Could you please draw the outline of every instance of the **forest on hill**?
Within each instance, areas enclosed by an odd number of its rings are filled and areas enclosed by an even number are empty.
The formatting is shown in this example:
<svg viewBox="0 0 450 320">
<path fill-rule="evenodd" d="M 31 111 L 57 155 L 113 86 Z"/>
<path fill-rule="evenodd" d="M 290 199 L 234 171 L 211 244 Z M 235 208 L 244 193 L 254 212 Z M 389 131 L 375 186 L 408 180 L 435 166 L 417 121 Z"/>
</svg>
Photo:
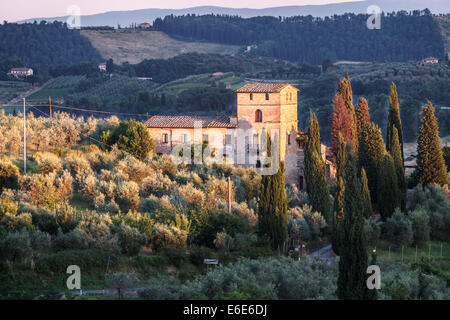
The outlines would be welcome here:
<svg viewBox="0 0 450 320">
<path fill-rule="evenodd" d="M 154 29 L 165 32 L 170 35 L 187 39 L 199 40 L 236 45 L 257 45 L 251 52 L 258 55 L 268 56 L 300 63 L 306 62 L 318 65 L 327 59 L 333 60 L 376 61 L 384 62 L 418 60 L 430 56 L 442 57 L 444 53 L 444 44 L 438 24 L 430 13 L 426 11 L 414 11 L 410 14 L 405 11 L 394 13 L 383 14 L 381 18 L 381 30 L 369 30 L 366 25 L 369 15 L 361 14 L 353 14 L 335 15 L 331 17 L 317 18 L 310 16 L 278 17 L 257 17 L 245 19 L 237 16 L 219 15 L 190 15 L 176 16 L 172 15 L 156 19 L 154 23 Z"/>
<path fill-rule="evenodd" d="M 81 35 L 79 30 L 71 30 L 67 28 L 67 25 L 60 22 L 47 23 L 45 21 L 38 23 L 29 23 L 25 24 L 7 23 L 0 24 L 0 61 L 17 57 L 29 67 L 35 67 L 45 65 L 57 65 L 77 63 L 83 61 L 99 60 L 103 59 L 88 39 Z"/>
</svg>

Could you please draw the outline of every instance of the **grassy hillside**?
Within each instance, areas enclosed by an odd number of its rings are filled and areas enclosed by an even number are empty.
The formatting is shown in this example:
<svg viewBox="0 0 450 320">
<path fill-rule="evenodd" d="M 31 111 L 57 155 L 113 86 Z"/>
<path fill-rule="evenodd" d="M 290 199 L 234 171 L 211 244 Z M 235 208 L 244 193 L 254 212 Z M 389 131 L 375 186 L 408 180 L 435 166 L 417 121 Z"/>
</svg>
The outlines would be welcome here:
<svg viewBox="0 0 450 320">
<path fill-rule="evenodd" d="M 84 30 L 80 33 L 87 37 L 104 58 L 113 58 L 115 63 L 122 63 L 127 61 L 133 64 L 138 63 L 145 59 L 163 58 L 164 59 L 170 58 L 182 53 L 194 52 L 205 53 L 211 53 L 232 54 L 238 51 L 239 46 L 224 45 L 204 42 L 189 42 L 176 40 L 161 32 L 153 31 L 131 30 Z"/>
</svg>

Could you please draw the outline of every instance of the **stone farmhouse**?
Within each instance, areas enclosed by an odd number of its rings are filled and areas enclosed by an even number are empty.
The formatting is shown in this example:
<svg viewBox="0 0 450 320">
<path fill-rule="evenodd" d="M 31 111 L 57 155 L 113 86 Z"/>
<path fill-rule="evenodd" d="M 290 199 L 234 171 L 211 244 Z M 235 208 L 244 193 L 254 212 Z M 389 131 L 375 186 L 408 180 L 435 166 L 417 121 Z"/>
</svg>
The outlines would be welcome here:
<svg viewBox="0 0 450 320">
<path fill-rule="evenodd" d="M 255 151 L 259 154 L 261 139 L 261 132 L 268 132 L 271 137 L 277 135 L 279 142 L 279 150 L 280 160 L 285 162 L 285 183 L 294 184 L 302 190 L 306 187 L 304 176 L 304 152 L 306 132 L 298 128 L 298 108 L 297 97 L 299 90 L 291 85 L 287 84 L 246 84 L 235 91 L 237 98 L 237 116 L 220 115 L 212 116 L 189 116 L 185 115 L 169 116 L 163 116 L 159 115 L 150 117 L 145 124 L 157 145 L 157 154 L 170 154 L 175 146 L 186 144 L 206 144 L 212 148 L 216 147 L 223 150 L 232 145 L 243 145 L 245 148 L 234 148 L 234 152 L 248 154 Z M 330 150 L 323 143 L 321 147 L 322 159 L 326 165 L 329 181 L 334 180 L 335 170 L 330 160 Z M 261 161 L 247 156 L 245 164 L 237 163 L 240 165 L 261 168 Z M 201 127 L 201 136 L 195 137 L 195 128 Z M 250 134 L 242 136 L 243 131 Z"/>
</svg>

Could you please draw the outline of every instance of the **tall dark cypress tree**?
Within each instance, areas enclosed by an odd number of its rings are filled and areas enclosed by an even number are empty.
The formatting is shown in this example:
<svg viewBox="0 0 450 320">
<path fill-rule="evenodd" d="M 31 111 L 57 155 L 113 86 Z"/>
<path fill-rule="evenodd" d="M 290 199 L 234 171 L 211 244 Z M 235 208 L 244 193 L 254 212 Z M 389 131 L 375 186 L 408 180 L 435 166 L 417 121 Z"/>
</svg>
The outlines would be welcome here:
<svg viewBox="0 0 450 320">
<path fill-rule="evenodd" d="M 377 195 L 378 187 L 377 189 L 378 177 L 378 168 L 384 155 L 386 152 L 380 128 L 372 122 L 363 128 L 360 134 L 359 158 L 358 159 L 360 167 L 364 167 L 365 168 L 368 180 L 368 185 L 371 195 L 372 203 L 375 204 L 378 199 Z"/>
<path fill-rule="evenodd" d="M 358 134 L 362 131 L 362 127 L 363 128 L 371 122 L 368 103 L 366 99 L 362 97 L 361 97 L 356 108 L 357 128 L 357 132 Z"/>
<path fill-rule="evenodd" d="M 326 166 L 321 156 L 320 147 L 320 137 L 318 119 L 310 110 L 310 119 L 305 150 L 305 179 L 307 184 L 306 188 L 311 204 L 313 210 L 321 213 L 329 225 L 332 221 L 330 215 L 331 210 L 330 205 L 329 188 L 326 175 Z"/>
<path fill-rule="evenodd" d="M 392 144 L 393 128 L 397 128 L 398 132 L 399 141 L 401 149 L 402 163 L 404 158 L 403 149 L 403 137 L 401 120 L 400 115 L 399 104 L 397 90 L 396 85 L 392 82 L 390 91 L 389 102 L 388 121 L 386 135 L 386 148 L 387 152 L 390 152 L 392 148 Z"/>
<path fill-rule="evenodd" d="M 397 179 L 401 208 L 404 211 L 406 208 L 406 196 L 407 186 L 404 167 L 402 159 L 401 149 L 399 141 L 398 132 L 396 127 L 394 127 L 393 132 L 391 144 L 391 149 L 390 153 L 394 160 L 395 170 L 397 175 Z"/>
<path fill-rule="evenodd" d="M 350 81 L 348 71 L 345 79 L 339 80 L 338 89 L 338 93 L 342 95 L 345 104 L 348 112 L 351 118 L 351 140 L 353 153 L 357 156 L 358 150 L 358 141 L 357 126 L 357 122 L 355 110 L 353 103 L 352 89 Z"/>
<path fill-rule="evenodd" d="M 343 137 L 339 132 L 336 147 L 336 151 L 335 160 L 336 170 L 335 189 L 333 209 L 333 220 L 331 240 L 332 244 L 332 248 L 335 254 L 339 255 L 339 248 L 341 244 L 341 233 L 342 223 L 344 216 L 344 194 L 345 190 L 344 179 L 345 153 L 346 153 L 345 148 L 346 144 Z"/>
<path fill-rule="evenodd" d="M 361 177 L 362 193 L 364 205 L 364 214 L 366 218 L 367 218 L 371 217 L 373 212 L 372 210 L 372 206 L 370 192 L 368 185 L 368 181 L 365 169 L 361 167 Z"/>
<path fill-rule="evenodd" d="M 272 249 L 276 250 L 280 250 L 287 237 L 287 199 L 284 180 L 285 171 L 284 162 L 280 162 L 280 167 L 275 175 L 263 175 L 261 181 L 258 205 L 258 215 L 259 227 L 258 231 L 260 236 L 267 236 L 270 238 L 272 245 Z M 267 133 L 267 139 L 268 153 L 270 157 L 270 147 L 271 143 L 269 135 Z M 272 164 L 266 164 L 267 166 Z"/>
<path fill-rule="evenodd" d="M 397 176 L 395 168 L 394 161 L 392 157 L 389 153 L 386 153 L 383 158 L 379 168 L 378 177 L 378 181 L 377 186 L 378 190 L 377 194 L 378 198 L 378 208 L 382 217 L 385 220 L 390 217 L 391 217 L 394 211 L 397 207 L 400 208 L 401 202 L 400 191 L 398 187 Z"/>
<path fill-rule="evenodd" d="M 342 230 L 342 245 L 340 248 L 340 256 L 337 295 L 340 300 L 359 300 L 368 298 L 368 289 L 366 283 L 367 276 L 366 274 L 368 263 L 368 258 L 363 230 L 364 224 L 364 216 L 362 191 L 356 161 L 351 151 L 351 146 L 348 146 L 346 155 L 345 178 L 344 211 L 344 216 Z"/>
<path fill-rule="evenodd" d="M 432 103 L 428 100 L 428 106 L 422 108 L 423 117 L 422 117 L 417 149 L 418 154 L 417 159 L 417 173 L 419 182 L 424 185 L 426 184 L 435 183 L 443 185 L 448 183 L 447 173 L 447 169 L 446 167 L 442 149 L 440 145 L 439 130 Z"/>
</svg>

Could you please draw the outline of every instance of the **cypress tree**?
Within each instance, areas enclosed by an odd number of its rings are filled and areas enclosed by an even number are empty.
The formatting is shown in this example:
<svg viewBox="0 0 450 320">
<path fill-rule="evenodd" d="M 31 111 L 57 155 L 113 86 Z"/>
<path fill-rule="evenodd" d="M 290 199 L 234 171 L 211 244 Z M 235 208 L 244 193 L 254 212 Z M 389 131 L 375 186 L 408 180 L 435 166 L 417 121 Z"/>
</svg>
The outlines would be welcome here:
<svg viewBox="0 0 450 320">
<path fill-rule="evenodd" d="M 344 216 L 344 201 L 345 187 L 343 177 L 339 176 L 336 177 L 335 190 L 334 204 L 333 211 L 333 225 L 331 237 L 332 249 L 336 255 L 340 255 L 340 248 L 342 245 L 342 224 Z"/>
<path fill-rule="evenodd" d="M 417 154 L 417 170 L 418 180 L 422 185 L 433 183 L 441 184 L 442 185 L 448 183 L 447 170 L 444 159 L 442 149 L 440 145 L 439 130 L 432 103 L 428 100 L 428 106 L 422 108 L 423 116 L 421 122 L 420 131 L 418 139 Z"/>
<path fill-rule="evenodd" d="M 326 174 L 326 167 L 324 162 L 322 159 L 320 149 L 320 137 L 318 119 L 310 110 L 310 119 L 307 138 L 307 141 L 305 149 L 305 179 L 307 184 L 306 188 L 311 204 L 313 210 L 321 213 L 329 225 L 331 222 L 330 209 L 329 189 Z"/>
<path fill-rule="evenodd" d="M 339 80 L 338 89 L 338 93 L 342 95 L 345 105 L 350 116 L 351 122 L 351 140 L 353 153 L 357 156 L 358 145 L 357 124 L 356 116 L 354 107 L 353 102 L 352 90 L 348 72 L 345 79 Z"/>
<path fill-rule="evenodd" d="M 368 181 L 365 169 L 361 167 L 361 176 L 362 194 L 364 206 L 364 216 L 367 218 L 371 217 L 373 212 L 372 208 L 370 192 L 368 185 Z"/>
<path fill-rule="evenodd" d="M 352 142 L 352 132 L 351 123 L 352 125 L 351 115 L 348 111 L 345 105 L 343 98 L 341 94 L 337 94 L 333 100 L 334 107 L 332 113 L 331 134 L 332 140 L 331 145 L 334 157 L 336 157 L 338 146 L 338 140 L 340 134 L 345 142 Z"/>
<path fill-rule="evenodd" d="M 276 250 L 280 250 L 287 237 L 287 199 L 284 180 L 285 171 L 284 162 L 280 162 L 280 167 L 275 175 L 263 175 L 261 181 L 259 195 L 258 207 L 259 235 L 262 236 L 267 236 L 270 238 L 272 245 L 272 249 Z M 267 133 L 267 139 L 268 153 L 270 157 L 270 147 L 271 143 L 269 135 Z M 264 164 L 267 166 L 271 164 Z"/>
<path fill-rule="evenodd" d="M 356 108 L 357 128 L 357 133 L 359 134 L 365 126 L 369 124 L 371 122 L 368 103 L 366 99 L 362 97 L 360 99 Z"/>
<path fill-rule="evenodd" d="M 342 245 L 340 248 L 340 256 L 337 295 L 339 299 L 368 299 L 368 291 L 366 283 L 366 274 L 368 263 L 368 259 L 363 230 L 364 222 L 364 216 L 362 192 L 360 179 L 358 178 L 356 161 L 351 151 L 351 146 L 347 146 L 345 173 L 344 213 L 342 229 Z"/>
<path fill-rule="evenodd" d="M 406 207 L 406 197 L 407 185 L 406 181 L 404 168 L 400 146 L 397 128 L 394 126 L 391 144 L 391 149 L 390 153 L 393 158 L 397 177 L 397 181 L 398 185 L 401 208 L 404 211 Z"/>
<path fill-rule="evenodd" d="M 367 175 L 368 185 L 370 192 L 373 205 L 378 200 L 377 194 L 378 172 L 378 168 L 385 153 L 385 147 L 380 128 L 372 122 L 363 128 L 360 134 L 359 158 L 358 159 L 360 167 L 364 167 Z"/>
<path fill-rule="evenodd" d="M 331 239 L 332 244 L 332 248 L 335 254 L 339 255 L 339 248 L 341 244 L 341 232 L 342 222 L 344 215 L 344 194 L 345 190 L 344 179 L 345 153 L 345 146 L 346 144 L 340 132 L 338 136 L 337 146 L 337 150 L 335 158 L 336 172 L 335 189 L 333 209 L 333 225 Z"/>
<path fill-rule="evenodd" d="M 392 144 L 393 128 L 397 128 L 401 150 L 402 162 L 404 158 L 403 151 L 403 137 L 401 121 L 399 107 L 398 97 L 396 85 L 392 82 L 390 90 L 389 102 L 388 121 L 386 135 L 386 148 L 387 152 L 390 152 L 392 148 Z"/>
<path fill-rule="evenodd" d="M 394 161 L 392 157 L 389 153 L 386 153 L 383 158 L 379 169 L 378 182 L 378 190 L 377 194 L 378 198 L 378 208 L 380 213 L 384 220 L 392 216 L 393 213 L 396 208 L 401 206 L 400 193 L 397 180 L 397 175 L 395 169 Z"/>
</svg>

